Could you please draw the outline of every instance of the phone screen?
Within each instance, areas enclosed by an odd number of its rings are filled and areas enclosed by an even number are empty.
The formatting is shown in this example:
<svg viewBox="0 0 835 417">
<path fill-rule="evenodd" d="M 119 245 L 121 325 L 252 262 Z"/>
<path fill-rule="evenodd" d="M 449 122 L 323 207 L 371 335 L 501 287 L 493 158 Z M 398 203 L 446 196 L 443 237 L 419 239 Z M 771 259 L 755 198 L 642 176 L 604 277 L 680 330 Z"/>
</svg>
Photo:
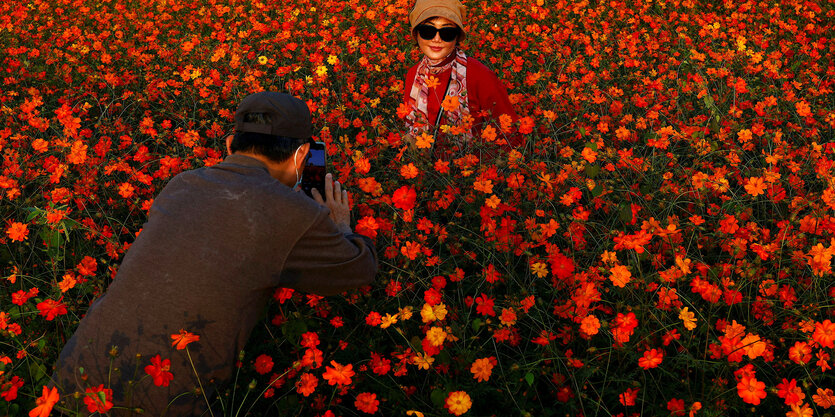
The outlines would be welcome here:
<svg viewBox="0 0 835 417">
<path fill-rule="evenodd" d="M 309 154 L 303 174 L 301 188 L 307 195 L 312 197 L 311 189 L 317 188 L 320 194 L 324 199 L 324 184 L 326 172 L 326 151 L 324 142 L 315 142 L 311 144 Z"/>
</svg>

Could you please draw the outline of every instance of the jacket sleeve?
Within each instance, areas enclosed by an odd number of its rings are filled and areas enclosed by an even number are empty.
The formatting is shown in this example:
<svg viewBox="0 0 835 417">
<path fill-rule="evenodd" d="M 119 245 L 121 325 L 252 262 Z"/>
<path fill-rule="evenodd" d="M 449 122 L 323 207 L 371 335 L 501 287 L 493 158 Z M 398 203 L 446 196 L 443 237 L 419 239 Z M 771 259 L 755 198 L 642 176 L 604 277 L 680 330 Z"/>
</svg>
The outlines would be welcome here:
<svg viewBox="0 0 835 417">
<path fill-rule="evenodd" d="M 320 211 L 314 222 L 298 240 L 289 253 L 279 280 L 279 286 L 291 288 L 320 295 L 335 295 L 349 289 L 370 284 L 374 280 L 377 270 L 377 254 L 373 243 L 368 237 L 354 233 L 346 235 L 340 232 L 330 218 L 327 209 Z"/>
<path fill-rule="evenodd" d="M 472 81 L 474 92 L 482 110 L 486 110 L 496 119 L 503 114 L 509 115 L 515 123 L 519 118 L 510 100 L 506 89 L 495 73 L 478 61 L 468 61 L 468 66 L 472 67 Z M 507 137 L 509 147 L 516 147 L 523 144 L 523 138 L 517 133 Z"/>
</svg>

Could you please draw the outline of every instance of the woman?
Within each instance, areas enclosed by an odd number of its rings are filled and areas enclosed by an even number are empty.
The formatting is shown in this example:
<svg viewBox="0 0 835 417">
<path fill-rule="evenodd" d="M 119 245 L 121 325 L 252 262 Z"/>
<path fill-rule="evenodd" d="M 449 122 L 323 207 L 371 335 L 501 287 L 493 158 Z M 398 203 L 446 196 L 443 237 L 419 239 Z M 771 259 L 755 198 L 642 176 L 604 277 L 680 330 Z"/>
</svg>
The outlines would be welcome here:
<svg viewBox="0 0 835 417">
<path fill-rule="evenodd" d="M 514 122 L 518 118 L 508 97 L 506 90 L 494 73 L 476 59 L 467 56 L 458 46 L 466 37 L 463 23 L 466 8 L 457 0 L 417 0 L 409 16 L 412 33 L 423 56 L 419 63 L 408 70 L 404 92 L 404 110 L 408 111 L 406 118 L 412 139 L 425 132 L 435 135 L 440 125 L 449 125 L 458 145 L 463 145 L 481 135 L 482 125 L 488 118 L 498 120 L 504 115 Z M 522 138 L 515 134 L 506 138 L 509 146 L 518 146 L 522 144 Z M 497 140 L 502 138 L 501 130 L 497 129 Z M 446 148 L 444 143 L 435 146 Z"/>
</svg>

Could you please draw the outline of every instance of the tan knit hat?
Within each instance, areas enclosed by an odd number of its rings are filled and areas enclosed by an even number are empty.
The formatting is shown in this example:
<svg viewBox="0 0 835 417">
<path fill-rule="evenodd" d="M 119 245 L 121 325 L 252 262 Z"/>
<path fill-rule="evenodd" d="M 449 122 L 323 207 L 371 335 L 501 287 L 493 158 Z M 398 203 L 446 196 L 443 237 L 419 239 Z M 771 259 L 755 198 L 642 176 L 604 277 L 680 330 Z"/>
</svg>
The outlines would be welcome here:
<svg viewBox="0 0 835 417">
<path fill-rule="evenodd" d="M 455 23 L 461 30 L 460 40 L 466 39 L 466 34 L 464 26 L 465 7 L 457 0 L 416 0 L 415 5 L 409 15 L 411 30 L 413 34 L 415 29 L 421 22 L 434 17 L 444 17 Z"/>
</svg>

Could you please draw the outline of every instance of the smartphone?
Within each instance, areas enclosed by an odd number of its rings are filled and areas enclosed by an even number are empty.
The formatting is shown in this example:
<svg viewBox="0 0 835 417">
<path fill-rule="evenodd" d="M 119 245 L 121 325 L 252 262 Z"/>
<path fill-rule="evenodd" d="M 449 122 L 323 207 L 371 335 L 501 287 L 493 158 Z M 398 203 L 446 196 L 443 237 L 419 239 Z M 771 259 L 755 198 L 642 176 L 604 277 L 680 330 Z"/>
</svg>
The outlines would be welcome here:
<svg viewBox="0 0 835 417">
<path fill-rule="evenodd" d="M 304 192 L 312 198 L 312 194 L 311 189 L 316 188 L 319 192 L 320 196 L 325 197 L 325 191 L 326 161 L 326 148 L 324 142 L 312 142 L 310 148 L 308 158 L 303 173 L 301 187 Z"/>
</svg>

